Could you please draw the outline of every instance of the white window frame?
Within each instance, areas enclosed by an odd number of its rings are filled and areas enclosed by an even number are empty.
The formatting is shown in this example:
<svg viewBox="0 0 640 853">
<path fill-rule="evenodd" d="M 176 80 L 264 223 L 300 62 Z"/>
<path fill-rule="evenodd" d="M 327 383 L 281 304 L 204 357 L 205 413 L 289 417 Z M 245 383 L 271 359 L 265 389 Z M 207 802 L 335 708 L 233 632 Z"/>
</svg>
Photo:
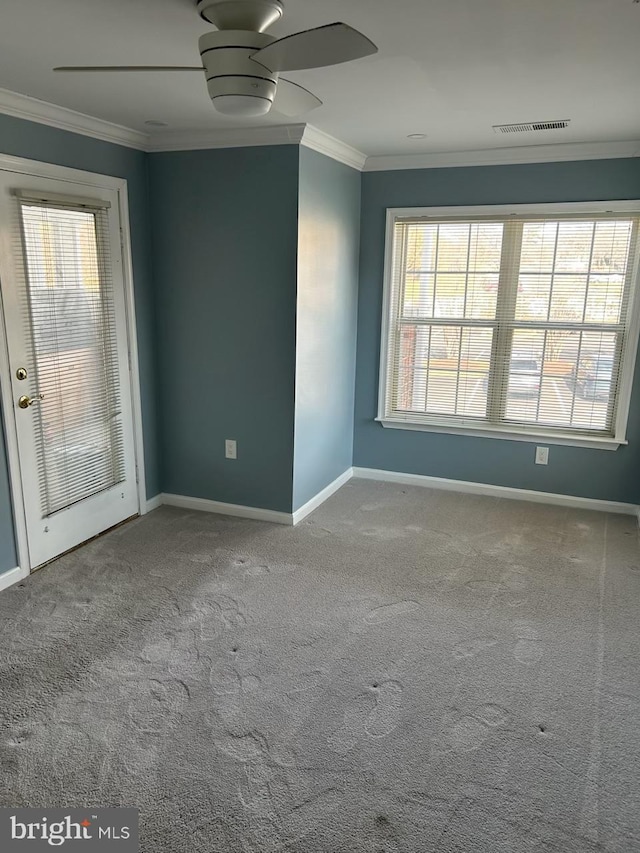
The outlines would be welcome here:
<svg viewBox="0 0 640 853">
<path fill-rule="evenodd" d="M 598 449 L 615 450 L 628 443 L 626 434 L 640 330 L 640 282 L 639 277 L 640 251 L 637 252 L 631 276 L 632 283 L 627 312 L 627 324 L 619 385 L 613 436 L 600 436 L 533 426 L 519 427 L 484 423 L 467 427 L 450 423 L 444 418 L 427 414 L 388 415 L 385 408 L 390 381 L 389 358 L 389 347 L 394 250 L 394 228 L 397 220 L 412 218 L 438 218 L 455 217 L 463 220 L 468 217 L 548 216 L 572 214 L 598 215 L 611 214 L 629 215 L 636 217 L 640 215 L 640 200 L 591 202 L 433 207 L 387 208 L 379 378 L 378 411 L 376 421 L 386 428 L 453 434 L 530 442 L 544 441 L 549 443 Z"/>
</svg>

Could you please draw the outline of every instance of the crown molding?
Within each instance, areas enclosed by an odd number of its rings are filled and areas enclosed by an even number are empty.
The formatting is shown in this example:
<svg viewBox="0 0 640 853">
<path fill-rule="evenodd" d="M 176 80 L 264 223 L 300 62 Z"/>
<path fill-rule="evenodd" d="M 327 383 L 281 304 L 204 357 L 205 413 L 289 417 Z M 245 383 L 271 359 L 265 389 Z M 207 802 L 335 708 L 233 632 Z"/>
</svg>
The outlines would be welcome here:
<svg viewBox="0 0 640 853">
<path fill-rule="evenodd" d="M 62 130 L 88 136 L 92 138 L 141 150 L 146 150 L 148 139 L 146 134 L 57 105 L 24 95 L 0 88 L 0 113 L 42 124 Z"/>
<path fill-rule="evenodd" d="M 300 124 L 264 126 L 241 128 L 212 128 L 207 130 L 179 132 L 162 132 L 150 138 L 146 150 L 153 152 L 163 152 L 290 144 L 302 145 L 325 155 L 360 171 L 364 168 L 366 156 L 359 151 L 334 137 L 310 125 Z"/>
<path fill-rule="evenodd" d="M 306 125 L 301 143 L 302 145 L 353 168 L 359 171 L 363 171 L 367 159 L 366 155 L 349 145 L 311 125 Z"/>
<path fill-rule="evenodd" d="M 410 155 L 391 155 L 373 156 L 366 159 L 365 172 L 498 165 L 554 162 L 635 157 L 640 156 L 640 140 L 622 142 L 578 143 L 553 144 L 443 153 L 433 153 Z"/>
<path fill-rule="evenodd" d="M 354 148 L 312 126 L 301 123 L 270 126 L 235 128 L 215 128 L 191 131 L 167 131 L 150 135 L 60 106 L 18 93 L 0 88 L 0 113 L 35 122 L 66 131 L 148 152 L 162 152 L 291 144 L 304 146 L 361 171 L 365 166 L 366 156 Z"/>
<path fill-rule="evenodd" d="M 150 135 L 32 97 L 0 88 L 0 113 L 111 143 L 149 152 L 177 151 L 290 144 L 302 145 L 360 171 L 380 171 L 499 165 L 640 157 L 640 140 L 617 142 L 549 144 L 457 152 L 447 152 L 405 155 L 391 155 L 367 156 L 353 147 L 311 125 L 304 123 L 242 128 L 215 128 L 197 131 L 171 131 Z"/>
<path fill-rule="evenodd" d="M 167 152 L 227 148 L 293 144 L 297 145 L 301 143 L 305 130 L 305 124 L 287 124 L 283 125 L 237 128 L 213 128 L 205 130 L 177 132 L 165 132 L 154 134 L 147 144 L 146 150 L 150 152 Z"/>
</svg>

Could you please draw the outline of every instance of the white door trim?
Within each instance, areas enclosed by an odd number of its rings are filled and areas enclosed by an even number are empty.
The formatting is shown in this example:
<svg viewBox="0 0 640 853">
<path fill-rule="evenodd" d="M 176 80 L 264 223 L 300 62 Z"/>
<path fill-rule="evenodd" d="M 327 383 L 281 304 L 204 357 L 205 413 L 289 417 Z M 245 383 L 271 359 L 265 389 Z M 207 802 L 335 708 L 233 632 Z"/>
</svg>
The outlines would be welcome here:
<svg viewBox="0 0 640 853">
<path fill-rule="evenodd" d="M 113 190 L 117 192 L 122 235 L 123 277 L 125 295 L 127 340 L 129 353 L 130 376 L 139 512 L 143 515 L 147 510 L 139 369 L 130 233 L 127 183 L 126 179 L 103 175 L 48 163 L 0 154 L 0 170 L 20 173 L 34 177 L 59 180 Z M 28 576 L 32 568 L 29 553 L 15 414 L 11 384 L 8 345 L 5 329 L 5 320 L 0 288 L 0 368 L 2 409 L 4 414 L 5 435 L 18 563 L 18 571 L 12 575 L 13 582 Z"/>
<path fill-rule="evenodd" d="M 16 567 L 3 572 L 0 576 L 0 591 L 9 587 L 23 579 L 29 574 L 28 570 L 24 571 L 21 567 Z"/>
</svg>

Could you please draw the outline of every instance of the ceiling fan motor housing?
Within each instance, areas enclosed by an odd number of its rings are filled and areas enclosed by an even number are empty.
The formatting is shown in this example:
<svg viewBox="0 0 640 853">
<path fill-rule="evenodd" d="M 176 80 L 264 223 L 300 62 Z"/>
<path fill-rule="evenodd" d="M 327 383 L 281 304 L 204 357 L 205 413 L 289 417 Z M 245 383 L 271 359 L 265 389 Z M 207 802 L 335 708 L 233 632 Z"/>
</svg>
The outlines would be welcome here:
<svg viewBox="0 0 640 853">
<path fill-rule="evenodd" d="M 209 94 L 215 107 L 221 112 L 233 115 L 258 116 L 268 113 L 276 93 L 278 75 L 249 57 L 258 50 L 273 42 L 273 37 L 262 33 L 239 30 L 224 30 L 204 34 L 199 41 L 199 48 L 206 76 Z"/>
<path fill-rule="evenodd" d="M 284 12 L 281 0 L 197 0 L 197 8 L 200 15 L 203 19 L 213 24 L 220 30 L 252 30 L 258 32 L 263 32 L 279 20 Z"/>
</svg>

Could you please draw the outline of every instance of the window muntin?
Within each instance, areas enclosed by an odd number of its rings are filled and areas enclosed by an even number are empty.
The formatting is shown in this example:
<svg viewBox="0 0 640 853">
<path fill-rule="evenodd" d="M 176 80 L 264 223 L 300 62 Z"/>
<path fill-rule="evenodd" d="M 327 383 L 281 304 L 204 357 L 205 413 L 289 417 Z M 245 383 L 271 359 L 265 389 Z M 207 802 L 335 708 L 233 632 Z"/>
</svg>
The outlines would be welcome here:
<svg viewBox="0 0 640 853">
<path fill-rule="evenodd" d="M 638 217 L 626 213 L 618 215 L 572 215 L 444 219 L 394 216 L 385 326 L 381 419 L 402 423 L 504 430 L 614 436 L 630 323 L 629 306 L 638 230 Z"/>
</svg>

